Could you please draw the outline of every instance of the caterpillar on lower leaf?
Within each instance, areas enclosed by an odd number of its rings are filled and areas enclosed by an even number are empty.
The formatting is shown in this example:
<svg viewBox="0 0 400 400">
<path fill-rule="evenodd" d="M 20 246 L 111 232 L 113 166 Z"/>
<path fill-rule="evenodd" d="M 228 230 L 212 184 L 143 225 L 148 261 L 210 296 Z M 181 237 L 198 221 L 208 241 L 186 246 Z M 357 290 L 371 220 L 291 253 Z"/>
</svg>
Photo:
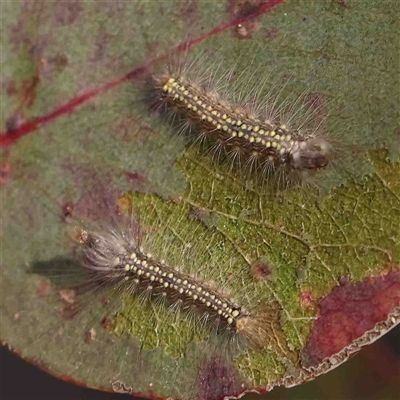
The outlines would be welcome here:
<svg viewBox="0 0 400 400">
<path fill-rule="evenodd" d="M 237 336 L 238 342 L 245 343 L 251 348 L 260 349 L 268 345 L 268 334 L 266 328 L 268 321 L 261 316 L 255 316 L 248 311 L 240 304 L 231 299 L 229 293 L 220 290 L 214 283 L 205 281 L 182 271 L 149 253 L 139 246 L 134 230 L 101 232 L 94 232 L 78 229 L 76 238 L 79 246 L 77 250 L 78 258 L 90 272 L 97 284 L 103 285 L 111 290 L 116 289 L 132 295 L 140 296 L 147 301 L 160 299 L 173 311 L 177 313 L 181 310 L 186 313 L 193 311 L 199 321 L 215 326 L 217 335 L 226 334 L 231 338 Z"/>
</svg>

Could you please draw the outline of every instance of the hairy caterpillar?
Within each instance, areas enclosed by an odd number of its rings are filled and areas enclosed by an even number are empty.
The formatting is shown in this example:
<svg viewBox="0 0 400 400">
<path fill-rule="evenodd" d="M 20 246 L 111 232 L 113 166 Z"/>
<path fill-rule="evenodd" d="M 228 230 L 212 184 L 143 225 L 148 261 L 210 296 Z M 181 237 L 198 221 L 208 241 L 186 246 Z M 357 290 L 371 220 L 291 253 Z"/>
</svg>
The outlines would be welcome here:
<svg viewBox="0 0 400 400">
<path fill-rule="evenodd" d="M 115 229 L 108 232 L 89 232 L 85 230 L 78 230 L 77 240 L 80 245 L 78 249 L 79 258 L 84 266 L 89 269 L 95 281 L 109 287 L 141 296 L 145 299 L 164 302 L 175 312 L 183 311 L 189 313 L 194 310 L 199 315 L 199 319 L 216 326 L 217 333 L 227 333 L 242 338 L 253 348 L 262 348 L 268 344 L 268 335 L 265 329 L 266 321 L 261 317 L 252 315 L 243 307 L 230 298 L 227 292 L 221 292 L 214 283 L 204 281 L 169 265 L 164 260 L 160 260 L 140 247 L 132 229 L 128 227 L 126 231 L 119 232 Z"/>
<path fill-rule="evenodd" d="M 276 185 L 281 189 L 306 182 L 317 173 L 330 167 L 341 167 L 341 159 L 345 153 L 355 152 L 355 146 L 345 146 L 339 141 L 327 136 L 323 128 L 326 118 L 322 95 L 311 95 L 309 88 L 297 98 L 280 98 L 285 85 L 280 87 L 266 79 L 246 92 L 241 86 L 248 85 L 249 70 L 240 73 L 235 82 L 235 68 L 224 73 L 217 79 L 213 71 L 213 64 L 217 70 L 221 66 L 211 62 L 212 66 L 205 70 L 199 61 L 203 54 L 191 62 L 171 62 L 166 71 L 154 73 L 153 82 L 155 94 L 153 103 L 174 116 L 179 115 L 183 131 L 193 131 L 194 142 L 205 143 L 206 152 L 216 155 L 218 160 L 225 159 L 246 178 L 256 178 L 256 183 L 263 183 L 271 177 L 276 180 Z M 265 87 L 270 87 L 265 95 Z"/>
</svg>

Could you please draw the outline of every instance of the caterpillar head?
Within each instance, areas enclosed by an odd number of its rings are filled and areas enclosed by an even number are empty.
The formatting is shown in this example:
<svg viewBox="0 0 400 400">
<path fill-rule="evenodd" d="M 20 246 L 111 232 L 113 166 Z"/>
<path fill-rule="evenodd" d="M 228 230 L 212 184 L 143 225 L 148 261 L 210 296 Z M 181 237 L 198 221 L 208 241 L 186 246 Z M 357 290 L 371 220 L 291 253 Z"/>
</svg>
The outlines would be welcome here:
<svg viewBox="0 0 400 400">
<path fill-rule="evenodd" d="M 318 170 L 327 167 L 332 158 L 332 147 L 330 143 L 324 139 L 320 138 L 316 138 L 301 142 L 294 151 L 291 152 L 290 157 L 290 165 L 293 169 L 298 170 Z"/>
</svg>

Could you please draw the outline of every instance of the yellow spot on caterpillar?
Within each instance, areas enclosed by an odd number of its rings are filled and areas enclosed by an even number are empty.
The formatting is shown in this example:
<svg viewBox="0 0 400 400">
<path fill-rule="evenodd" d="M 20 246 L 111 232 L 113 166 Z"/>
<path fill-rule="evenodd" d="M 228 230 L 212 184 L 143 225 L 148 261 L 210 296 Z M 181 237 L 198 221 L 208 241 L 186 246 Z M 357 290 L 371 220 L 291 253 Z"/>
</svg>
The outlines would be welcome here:
<svg viewBox="0 0 400 400">
<path fill-rule="evenodd" d="M 126 264 L 124 268 L 125 271 L 129 271 L 130 269 L 130 265 L 128 264 Z"/>
<path fill-rule="evenodd" d="M 239 136 L 240 138 L 244 136 L 244 134 L 241 130 L 238 134 L 238 138 Z"/>
<path fill-rule="evenodd" d="M 254 132 L 258 132 L 260 128 L 259 126 L 255 126 L 253 129 Z"/>
</svg>

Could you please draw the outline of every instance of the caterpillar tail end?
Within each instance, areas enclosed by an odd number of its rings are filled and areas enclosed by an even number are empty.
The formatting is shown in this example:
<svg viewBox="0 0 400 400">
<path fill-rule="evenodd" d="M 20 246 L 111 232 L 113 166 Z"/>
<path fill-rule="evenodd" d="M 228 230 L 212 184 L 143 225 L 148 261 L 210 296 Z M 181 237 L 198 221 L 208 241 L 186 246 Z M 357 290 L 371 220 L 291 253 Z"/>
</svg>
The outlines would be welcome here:
<svg viewBox="0 0 400 400">
<path fill-rule="evenodd" d="M 270 340 L 270 335 L 267 328 L 268 326 L 268 321 L 266 318 L 262 317 L 244 316 L 237 321 L 236 326 L 237 332 L 243 337 L 247 344 L 250 349 L 256 350 L 260 350 L 266 347 Z"/>
</svg>

